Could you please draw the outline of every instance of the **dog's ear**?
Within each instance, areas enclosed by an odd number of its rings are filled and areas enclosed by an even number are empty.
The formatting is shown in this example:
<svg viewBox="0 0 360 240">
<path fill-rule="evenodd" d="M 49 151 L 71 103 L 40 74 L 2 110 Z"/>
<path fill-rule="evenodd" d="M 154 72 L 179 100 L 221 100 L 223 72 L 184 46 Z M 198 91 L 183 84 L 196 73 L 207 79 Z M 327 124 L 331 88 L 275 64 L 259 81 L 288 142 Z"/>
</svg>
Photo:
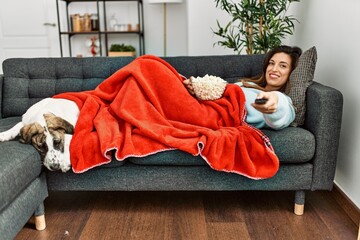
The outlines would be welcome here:
<svg viewBox="0 0 360 240">
<path fill-rule="evenodd" d="M 30 124 L 26 125 L 20 129 L 20 139 L 19 141 L 23 143 L 32 143 L 32 137 L 37 134 L 43 134 L 45 130 L 39 123 L 32 123 L 34 124 Z"/>
<path fill-rule="evenodd" d="M 46 157 L 45 156 L 48 150 L 48 147 L 46 143 L 46 135 L 44 133 L 41 133 L 34 135 L 31 140 L 32 140 L 32 144 L 38 151 L 42 157 Z"/>
<path fill-rule="evenodd" d="M 74 127 L 72 124 L 65 120 L 59 117 L 58 117 L 51 113 L 45 113 L 44 116 L 47 126 L 50 129 L 57 130 L 61 130 L 61 129 L 65 131 L 65 133 L 69 134 L 73 134 L 74 132 Z"/>
</svg>

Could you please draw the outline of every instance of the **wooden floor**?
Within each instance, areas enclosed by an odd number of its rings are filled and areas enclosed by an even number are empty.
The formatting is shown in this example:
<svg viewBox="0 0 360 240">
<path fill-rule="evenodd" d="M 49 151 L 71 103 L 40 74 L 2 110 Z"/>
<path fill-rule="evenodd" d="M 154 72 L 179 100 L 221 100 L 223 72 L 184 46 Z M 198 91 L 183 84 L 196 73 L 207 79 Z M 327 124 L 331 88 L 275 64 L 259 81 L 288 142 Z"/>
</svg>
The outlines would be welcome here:
<svg viewBox="0 0 360 240">
<path fill-rule="evenodd" d="M 290 240 L 295 239 L 314 239 L 319 240 L 323 239 L 356 240 L 358 227 L 346 214 L 333 198 L 329 192 L 307 192 L 304 216 L 297 216 L 292 213 L 294 192 L 264 192 L 244 191 L 242 192 L 83 192 L 51 192 L 45 203 L 47 228 L 43 231 L 35 231 L 33 222 L 29 222 L 17 236 L 15 240 L 32 239 L 83 239 L 87 240 L 96 239 L 122 239 L 126 240 L 137 239 L 141 240 L 164 239 L 174 240 L 179 239 L 193 240 L 212 239 L 226 240 L 231 239 L 253 239 L 257 240 L 276 239 Z"/>
</svg>

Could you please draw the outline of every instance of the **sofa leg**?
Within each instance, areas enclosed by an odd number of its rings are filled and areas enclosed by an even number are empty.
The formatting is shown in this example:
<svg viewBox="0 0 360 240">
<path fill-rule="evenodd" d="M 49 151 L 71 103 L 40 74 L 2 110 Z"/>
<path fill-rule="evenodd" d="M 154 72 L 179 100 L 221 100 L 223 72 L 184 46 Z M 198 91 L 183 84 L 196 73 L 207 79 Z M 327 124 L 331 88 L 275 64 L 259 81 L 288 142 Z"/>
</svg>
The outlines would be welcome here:
<svg viewBox="0 0 360 240">
<path fill-rule="evenodd" d="M 296 204 L 295 202 L 294 211 L 295 214 L 300 216 L 303 215 L 304 211 L 304 205 Z"/>
<path fill-rule="evenodd" d="M 295 201 L 294 212 L 295 214 L 300 216 L 303 215 L 304 211 L 305 197 L 305 191 L 301 190 L 297 190 L 299 191 L 295 191 Z"/>
<path fill-rule="evenodd" d="M 45 215 L 38 215 L 40 216 L 35 216 L 35 224 L 36 230 L 42 231 L 43 230 L 46 228 Z"/>
<path fill-rule="evenodd" d="M 45 229 L 46 228 L 45 215 L 45 210 L 44 205 L 42 202 L 37 208 L 34 213 L 35 223 L 35 225 L 36 229 L 40 231 Z"/>
</svg>

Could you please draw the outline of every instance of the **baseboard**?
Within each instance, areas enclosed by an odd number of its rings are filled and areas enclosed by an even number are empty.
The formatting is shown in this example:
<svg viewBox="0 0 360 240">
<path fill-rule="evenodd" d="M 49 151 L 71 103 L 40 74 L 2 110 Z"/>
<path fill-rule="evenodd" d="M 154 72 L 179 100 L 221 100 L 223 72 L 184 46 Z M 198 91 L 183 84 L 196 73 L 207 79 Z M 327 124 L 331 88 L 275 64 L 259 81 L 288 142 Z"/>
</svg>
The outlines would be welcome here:
<svg viewBox="0 0 360 240">
<path fill-rule="evenodd" d="M 357 226 L 360 222 L 360 210 L 347 196 L 335 183 L 334 186 L 331 192 L 332 196 L 337 202 L 340 206 L 347 214 Z"/>
</svg>

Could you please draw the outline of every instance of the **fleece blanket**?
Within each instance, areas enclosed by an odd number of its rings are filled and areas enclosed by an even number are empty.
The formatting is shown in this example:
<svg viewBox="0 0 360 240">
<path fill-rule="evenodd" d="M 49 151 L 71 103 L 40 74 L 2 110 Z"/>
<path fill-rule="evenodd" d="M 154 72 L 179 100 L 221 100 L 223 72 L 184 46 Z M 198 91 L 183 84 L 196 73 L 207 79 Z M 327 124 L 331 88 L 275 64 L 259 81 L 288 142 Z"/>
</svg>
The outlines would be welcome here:
<svg viewBox="0 0 360 240">
<path fill-rule="evenodd" d="M 214 101 L 199 101 L 190 94 L 182 83 L 183 78 L 170 64 L 155 56 L 145 55 L 136 59 L 126 66 L 120 69 L 91 91 L 62 93 L 53 97 L 69 99 L 76 102 L 80 110 L 80 114 L 74 130 L 74 134 L 70 146 L 70 153 L 72 166 L 74 173 L 81 173 L 93 168 L 110 162 L 114 153 L 117 160 L 121 161 L 129 157 L 141 157 L 167 150 L 179 149 L 194 155 L 200 155 L 214 170 L 236 173 L 254 179 L 260 179 L 272 177 L 277 171 L 279 167 L 279 162 L 267 137 L 259 130 L 245 123 L 246 114 L 244 93 L 238 85 L 228 84 L 222 98 Z"/>
</svg>

